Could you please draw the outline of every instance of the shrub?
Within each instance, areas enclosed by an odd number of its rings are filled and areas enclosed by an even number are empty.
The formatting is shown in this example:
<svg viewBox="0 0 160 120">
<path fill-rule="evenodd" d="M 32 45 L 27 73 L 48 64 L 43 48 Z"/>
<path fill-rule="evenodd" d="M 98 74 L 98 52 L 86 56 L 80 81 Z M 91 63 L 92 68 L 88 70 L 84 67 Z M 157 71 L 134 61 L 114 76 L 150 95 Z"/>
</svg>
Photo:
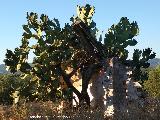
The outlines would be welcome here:
<svg viewBox="0 0 160 120">
<path fill-rule="evenodd" d="M 155 98 L 160 98 L 160 66 L 157 67 L 153 69 L 149 72 L 149 76 L 148 80 L 144 82 L 144 88 L 149 94 L 151 96 Z"/>
</svg>

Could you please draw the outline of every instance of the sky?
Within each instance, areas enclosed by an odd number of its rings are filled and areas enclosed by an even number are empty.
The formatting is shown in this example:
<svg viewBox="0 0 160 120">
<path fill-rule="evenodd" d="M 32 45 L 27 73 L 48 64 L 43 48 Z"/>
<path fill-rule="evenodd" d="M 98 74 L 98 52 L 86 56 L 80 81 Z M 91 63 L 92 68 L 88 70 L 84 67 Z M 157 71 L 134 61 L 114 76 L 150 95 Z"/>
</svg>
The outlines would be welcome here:
<svg viewBox="0 0 160 120">
<path fill-rule="evenodd" d="M 121 17 L 126 17 L 131 21 L 137 21 L 140 31 L 139 35 L 136 37 L 138 44 L 134 47 L 129 47 L 128 49 L 130 53 L 129 56 L 131 58 L 134 49 L 142 49 L 150 47 L 156 53 L 156 57 L 160 59 L 160 0 L 0 0 L 0 64 L 3 64 L 3 61 L 5 58 L 6 49 L 10 49 L 13 50 L 21 44 L 22 33 L 23 33 L 22 25 L 27 23 L 26 16 L 28 12 L 35 12 L 39 14 L 47 14 L 50 19 L 57 18 L 63 28 L 64 24 L 70 22 L 70 17 L 76 16 L 76 5 L 85 5 L 86 3 L 95 6 L 95 13 L 93 19 L 96 23 L 99 30 L 106 32 L 111 25 L 118 23 Z M 31 54 L 29 57 L 29 61 L 31 61 L 33 57 Z"/>
</svg>

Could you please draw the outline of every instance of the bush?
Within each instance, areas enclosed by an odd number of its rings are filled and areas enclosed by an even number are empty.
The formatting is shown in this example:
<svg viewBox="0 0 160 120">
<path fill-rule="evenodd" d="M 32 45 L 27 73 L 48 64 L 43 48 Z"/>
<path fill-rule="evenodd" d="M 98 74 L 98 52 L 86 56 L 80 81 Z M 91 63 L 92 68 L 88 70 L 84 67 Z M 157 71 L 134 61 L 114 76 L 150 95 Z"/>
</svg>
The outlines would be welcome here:
<svg viewBox="0 0 160 120">
<path fill-rule="evenodd" d="M 10 96 L 13 90 L 12 85 L 12 83 L 13 85 L 15 81 L 13 77 L 9 75 L 0 75 L 0 104 L 4 104 L 9 105 L 7 104 L 12 104 L 13 100 L 14 99 Z"/>
<path fill-rule="evenodd" d="M 0 104 L 9 105 L 13 104 L 14 97 L 11 95 L 16 91 L 21 91 L 19 92 L 23 91 L 23 89 L 27 87 L 29 83 L 29 80 L 27 79 L 23 80 L 17 75 L 8 75 L 4 74 L 6 75 L 0 75 Z M 30 91 L 26 91 L 26 95 L 27 93 L 28 92 Z"/>
<path fill-rule="evenodd" d="M 149 76 L 148 80 L 144 82 L 144 88 L 149 94 L 151 96 L 155 98 L 160 98 L 160 66 L 157 67 L 153 69 L 149 72 Z"/>
</svg>

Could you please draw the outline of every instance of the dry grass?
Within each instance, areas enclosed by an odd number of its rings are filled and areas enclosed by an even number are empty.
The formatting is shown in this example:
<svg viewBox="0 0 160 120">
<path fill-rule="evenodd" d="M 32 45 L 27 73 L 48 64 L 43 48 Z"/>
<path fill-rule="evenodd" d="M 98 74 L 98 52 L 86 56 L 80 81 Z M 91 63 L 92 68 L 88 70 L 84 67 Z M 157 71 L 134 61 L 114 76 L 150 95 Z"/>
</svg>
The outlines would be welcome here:
<svg viewBox="0 0 160 120">
<path fill-rule="evenodd" d="M 63 110 L 62 109 L 58 109 L 58 103 L 56 104 L 54 104 L 50 101 L 46 102 L 36 102 L 24 103 L 18 106 L 0 106 L 0 120 L 111 120 L 114 118 L 105 117 L 104 119 L 103 112 L 99 110 L 93 110 L 85 109 L 85 105 L 81 108 L 75 108 L 77 109 L 71 108 L 67 108 Z M 139 108 L 133 104 L 128 106 L 128 112 L 124 113 L 120 112 L 119 113 L 114 120 L 159 120 L 160 118 L 160 114 L 159 116 L 160 110 L 160 102 L 156 100 L 149 100 L 145 105 L 145 106 Z"/>
</svg>

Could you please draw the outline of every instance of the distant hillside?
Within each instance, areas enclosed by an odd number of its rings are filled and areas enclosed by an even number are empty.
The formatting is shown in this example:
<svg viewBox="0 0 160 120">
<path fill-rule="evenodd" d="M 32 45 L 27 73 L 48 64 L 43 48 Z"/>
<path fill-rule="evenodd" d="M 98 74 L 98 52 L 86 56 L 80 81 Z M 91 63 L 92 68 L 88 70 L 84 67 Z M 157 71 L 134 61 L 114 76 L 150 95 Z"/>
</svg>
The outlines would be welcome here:
<svg viewBox="0 0 160 120">
<path fill-rule="evenodd" d="M 149 61 L 150 64 L 150 67 L 157 67 L 155 66 L 160 65 L 160 58 L 156 58 Z M 6 71 L 6 70 L 5 66 L 6 65 L 2 64 L 0 66 L 0 74 L 8 74 L 10 72 Z"/>
<path fill-rule="evenodd" d="M 149 60 L 150 66 L 151 67 L 155 67 L 159 65 L 160 65 L 160 58 L 154 58 L 156 59 Z"/>
<path fill-rule="evenodd" d="M 1 64 L 0 67 L 0 74 L 5 74 L 9 73 L 6 69 L 5 65 L 3 64 Z"/>
</svg>

